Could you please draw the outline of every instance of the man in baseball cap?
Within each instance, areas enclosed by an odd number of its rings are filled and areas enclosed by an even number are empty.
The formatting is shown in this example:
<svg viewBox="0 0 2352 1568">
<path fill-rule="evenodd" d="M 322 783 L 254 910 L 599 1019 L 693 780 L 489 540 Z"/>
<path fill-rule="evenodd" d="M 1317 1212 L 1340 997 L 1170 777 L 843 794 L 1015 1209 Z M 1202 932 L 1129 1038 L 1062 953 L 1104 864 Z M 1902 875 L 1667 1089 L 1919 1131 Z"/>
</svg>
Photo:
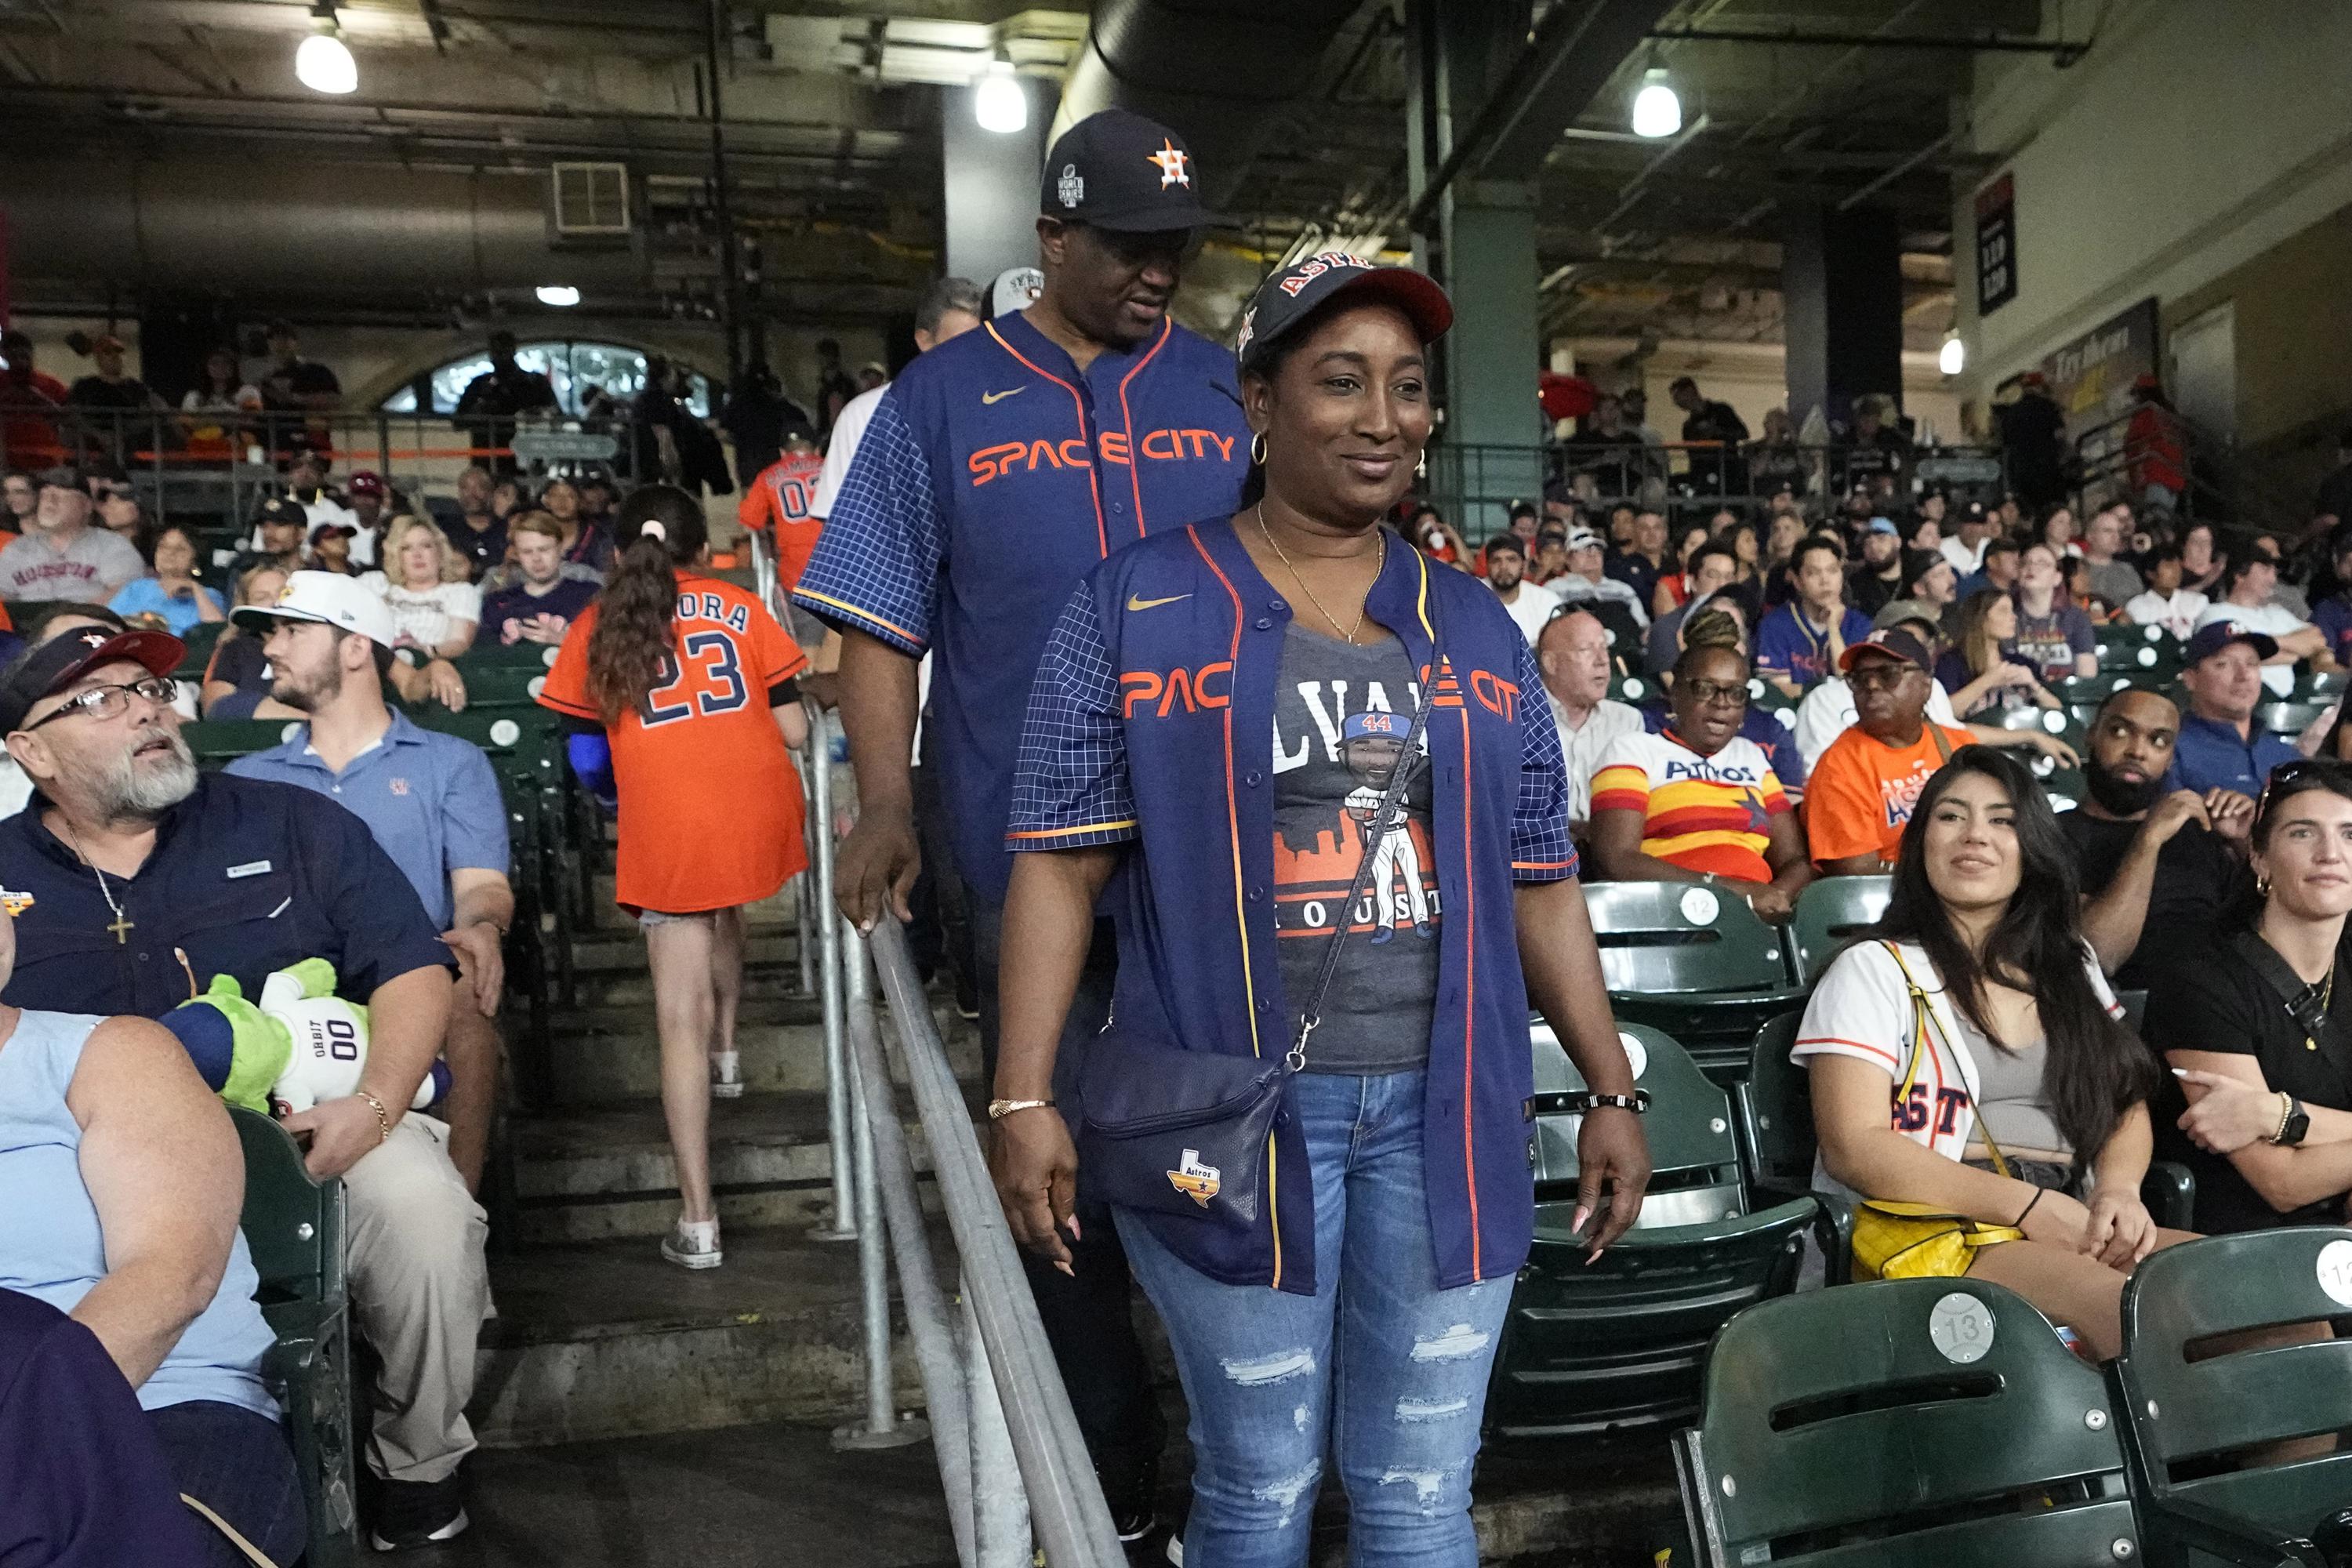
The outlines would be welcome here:
<svg viewBox="0 0 2352 1568">
<path fill-rule="evenodd" d="M 2253 722 L 2254 710 L 2263 699 L 2263 666 L 2280 647 L 2274 637 L 2236 620 L 2215 620 L 2197 629 L 2185 644 L 2182 682 L 2189 699 L 2174 747 L 2168 788 L 2187 788 L 2201 793 L 2218 788 L 2256 796 L 2273 768 L 2300 754 L 2289 739 L 2262 731 Z"/>
<path fill-rule="evenodd" d="M 303 505 L 289 497 L 275 497 L 261 502 L 253 518 L 253 542 L 238 553 L 230 569 L 233 583 L 257 566 L 269 565 L 289 572 L 300 569 L 311 520 Z"/>
<path fill-rule="evenodd" d="M 185 655 L 184 644 L 166 633 L 150 630 L 115 631 L 90 626 L 33 646 L 0 669 L 0 737 L 37 728 L 67 711 L 101 718 L 123 711 L 126 696 L 142 694 L 168 708 L 175 694 L 168 679 L 154 692 L 140 693 L 143 682 L 136 670 L 104 668 L 126 663 L 142 668 L 148 679 L 169 678 Z"/>
<path fill-rule="evenodd" d="M 1071 339 L 1121 347 L 1141 342 L 1160 329 L 1198 232 L 1216 221 L 1199 203 L 1199 170 L 1183 142 L 1171 129 L 1126 110 L 1112 109 L 1087 117 L 1057 139 L 1044 168 L 1038 224 L 1045 283 L 1038 300 L 1025 312 L 1033 322 L 1083 363 L 1087 352 Z"/>
<path fill-rule="evenodd" d="M 489 1023 L 502 984 L 501 934 L 513 915 L 504 807 L 486 758 L 472 743 L 419 727 L 385 701 L 384 679 L 394 667 L 394 618 L 384 599 L 349 576 L 303 570 L 294 573 L 278 603 L 234 611 L 235 625 L 260 637 L 274 676 L 270 696 L 308 717 L 308 729 L 271 750 L 236 760 L 227 771 L 239 776 L 275 780 L 331 795 L 367 822 L 375 839 L 404 873 L 460 961 L 462 980 L 445 1048 L 455 1079 L 446 1118 L 451 1125 L 450 1156 L 470 1188 L 478 1184 L 486 1146 L 498 1042 Z"/>
</svg>

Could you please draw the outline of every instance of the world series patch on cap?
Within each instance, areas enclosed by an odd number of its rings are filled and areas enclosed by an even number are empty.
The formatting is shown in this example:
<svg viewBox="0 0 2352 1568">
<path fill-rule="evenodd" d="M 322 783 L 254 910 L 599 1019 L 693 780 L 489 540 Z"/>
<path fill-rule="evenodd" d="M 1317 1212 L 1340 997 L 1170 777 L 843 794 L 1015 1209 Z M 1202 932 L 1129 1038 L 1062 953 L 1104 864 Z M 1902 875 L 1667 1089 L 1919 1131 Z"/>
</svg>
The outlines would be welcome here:
<svg viewBox="0 0 2352 1568">
<path fill-rule="evenodd" d="M 1198 168 L 1183 141 L 1168 128 L 1131 111 L 1111 108 L 1087 117 L 1057 139 L 1047 159 L 1041 186 L 1040 211 L 1043 216 L 1118 232 L 1167 232 L 1202 228 L 1217 220 L 1200 205 Z"/>
</svg>

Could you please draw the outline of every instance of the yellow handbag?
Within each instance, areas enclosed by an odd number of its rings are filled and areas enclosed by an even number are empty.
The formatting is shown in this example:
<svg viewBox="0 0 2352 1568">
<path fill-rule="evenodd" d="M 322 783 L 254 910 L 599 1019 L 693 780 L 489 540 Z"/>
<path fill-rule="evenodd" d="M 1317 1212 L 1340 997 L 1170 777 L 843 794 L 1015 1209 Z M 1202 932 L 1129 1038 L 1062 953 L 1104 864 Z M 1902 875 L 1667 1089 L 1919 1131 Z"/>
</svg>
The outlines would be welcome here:
<svg viewBox="0 0 2352 1568">
<path fill-rule="evenodd" d="M 1967 1274 L 1976 1248 L 2024 1238 L 2022 1230 L 2013 1226 L 1992 1225 L 1926 1204 L 1895 1200 L 1864 1199 L 1854 1211 L 1852 1238 L 1852 1277 L 1860 1280 L 1952 1277 Z M 1913 1019 L 1910 1055 L 1895 1102 L 1908 1102 L 1934 1022 L 1931 1005 L 1894 942 L 1882 942 L 1901 970 L 1911 998 Z M 1998 1173 L 2012 1175 L 2011 1166 L 1980 1118 L 1978 1124 Z"/>
</svg>

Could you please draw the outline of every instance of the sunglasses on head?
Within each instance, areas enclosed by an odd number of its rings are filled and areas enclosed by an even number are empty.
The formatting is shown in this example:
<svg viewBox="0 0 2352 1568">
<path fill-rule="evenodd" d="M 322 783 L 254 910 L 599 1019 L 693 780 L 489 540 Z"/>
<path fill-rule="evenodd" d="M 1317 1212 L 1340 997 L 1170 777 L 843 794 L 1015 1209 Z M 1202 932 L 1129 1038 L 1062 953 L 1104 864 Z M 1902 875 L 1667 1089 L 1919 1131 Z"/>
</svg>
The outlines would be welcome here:
<svg viewBox="0 0 2352 1568">
<path fill-rule="evenodd" d="M 2273 805 L 2304 791 L 2298 783 L 2309 780 L 2309 787 L 2326 787 L 2352 799 L 2352 765 L 2328 757 L 2294 758 L 2273 768 L 2257 797 L 2254 816 L 2257 826 L 2263 822 Z"/>
</svg>

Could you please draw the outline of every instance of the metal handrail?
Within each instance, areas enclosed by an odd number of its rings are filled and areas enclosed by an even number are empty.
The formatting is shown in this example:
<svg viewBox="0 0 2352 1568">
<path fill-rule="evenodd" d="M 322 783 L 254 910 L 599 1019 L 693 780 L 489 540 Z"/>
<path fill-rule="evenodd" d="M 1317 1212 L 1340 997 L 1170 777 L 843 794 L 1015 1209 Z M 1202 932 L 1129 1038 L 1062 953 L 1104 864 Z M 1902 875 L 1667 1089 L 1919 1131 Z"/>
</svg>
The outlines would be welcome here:
<svg viewBox="0 0 2352 1568">
<path fill-rule="evenodd" d="M 812 900 L 821 941 L 829 1112 L 851 1113 L 852 1126 L 829 1114 L 836 1229 L 818 1232 L 859 1241 L 866 1376 L 864 1420 L 835 1433 L 836 1444 L 855 1447 L 901 1442 L 922 1428 L 893 1409 L 887 1268 L 896 1269 L 957 1546 L 963 1568 L 1028 1568 L 1034 1541 L 1055 1568 L 1124 1568 L 1126 1559 L 980 1149 L 973 1125 L 897 921 L 886 913 L 868 937 L 835 913 L 829 717 L 811 700 L 806 777 L 811 814 Z M 957 1310 L 941 1295 L 873 994 L 877 975 L 900 1071 L 910 1087 L 957 1254 L 962 1287 Z M 764 542 L 755 533 L 750 546 L 760 597 L 782 622 L 788 614 Z"/>
<path fill-rule="evenodd" d="M 933 1172 L 960 1258 L 978 1337 L 998 1395 L 1037 1542 L 1055 1568 L 1120 1568 L 1126 1560 L 978 1143 L 961 1089 L 950 1069 L 899 925 L 886 913 L 866 941 L 877 965 L 907 1078 L 932 1157 Z M 879 1116 L 884 1097 L 869 1096 L 869 1116 Z"/>
</svg>

